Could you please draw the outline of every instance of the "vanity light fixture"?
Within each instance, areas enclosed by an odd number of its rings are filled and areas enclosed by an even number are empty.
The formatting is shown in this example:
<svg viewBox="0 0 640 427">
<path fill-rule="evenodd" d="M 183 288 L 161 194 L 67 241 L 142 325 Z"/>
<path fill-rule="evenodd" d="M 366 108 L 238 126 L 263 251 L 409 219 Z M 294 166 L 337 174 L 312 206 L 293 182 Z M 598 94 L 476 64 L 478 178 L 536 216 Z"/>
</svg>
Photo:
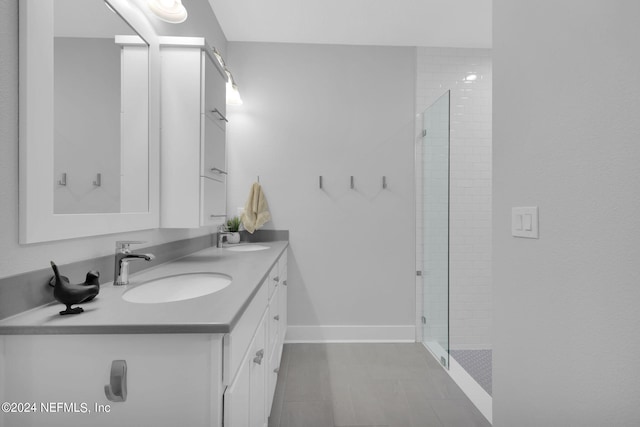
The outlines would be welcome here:
<svg viewBox="0 0 640 427">
<path fill-rule="evenodd" d="M 212 46 L 212 52 L 215 57 L 220 65 L 225 71 L 226 72 L 228 72 L 224 60 L 221 55 L 214 46 L 213 48 Z"/>
<path fill-rule="evenodd" d="M 225 70 L 227 74 L 228 78 L 226 85 L 226 104 L 231 105 L 242 105 L 243 103 L 237 86 L 235 82 L 231 73 L 226 69 Z"/>
<path fill-rule="evenodd" d="M 477 75 L 475 74 L 469 74 L 465 77 L 465 81 L 473 81 L 477 80 Z"/>
<path fill-rule="evenodd" d="M 186 9 L 182 4 L 182 0 L 148 0 L 147 4 L 150 10 L 161 20 L 170 23 L 174 23 L 176 24 L 184 22 L 187 18 L 188 14 Z"/>
<path fill-rule="evenodd" d="M 214 46 L 212 49 L 212 53 L 219 63 L 224 70 L 227 75 L 226 92 L 226 105 L 242 105 L 243 103 L 236 83 L 231 73 L 227 67 L 225 62 L 221 55 Z"/>
</svg>

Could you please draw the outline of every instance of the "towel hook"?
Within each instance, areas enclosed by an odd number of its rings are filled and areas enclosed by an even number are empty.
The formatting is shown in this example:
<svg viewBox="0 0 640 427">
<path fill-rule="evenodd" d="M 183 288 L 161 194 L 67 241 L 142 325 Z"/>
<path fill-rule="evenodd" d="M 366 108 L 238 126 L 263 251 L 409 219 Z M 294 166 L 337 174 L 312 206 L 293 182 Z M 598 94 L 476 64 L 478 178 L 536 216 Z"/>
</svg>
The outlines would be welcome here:
<svg viewBox="0 0 640 427">
<path fill-rule="evenodd" d="M 319 179 L 319 189 L 323 189 L 323 178 L 320 174 Z"/>
<path fill-rule="evenodd" d="M 261 176 L 257 175 L 257 183 L 260 183 L 260 177 Z"/>
<path fill-rule="evenodd" d="M 350 176 L 350 189 L 354 189 L 354 176 Z"/>
<path fill-rule="evenodd" d="M 386 189 L 387 187 L 387 183 L 386 176 L 383 176 L 382 179 L 382 189 Z"/>
<path fill-rule="evenodd" d="M 97 173 L 96 178 L 97 179 L 93 181 L 93 185 L 97 187 L 100 187 L 101 185 L 101 173 Z"/>
<path fill-rule="evenodd" d="M 62 179 L 58 180 L 58 185 L 65 186 L 67 185 L 67 174 L 66 172 L 61 174 L 61 178 Z"/>
</svg>

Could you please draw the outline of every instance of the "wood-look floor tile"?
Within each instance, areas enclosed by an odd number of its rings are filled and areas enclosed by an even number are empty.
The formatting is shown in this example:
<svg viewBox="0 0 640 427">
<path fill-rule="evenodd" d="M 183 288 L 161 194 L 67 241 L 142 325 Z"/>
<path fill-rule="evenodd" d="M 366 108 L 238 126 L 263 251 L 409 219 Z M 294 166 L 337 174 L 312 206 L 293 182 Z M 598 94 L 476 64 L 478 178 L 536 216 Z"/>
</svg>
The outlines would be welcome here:
<svg viewBox="0 0 640 427">
<path fill-rule="evenodd" d="M 443 369 L 421 344 L 289 344 L 285 346 L 269 427 L 353 427 L 466 427 L 478 426 L 485 427 L 490 425 Z"/>
<path fill-rule="evenodd" d="M 307 401 L 305 402 L 285 402 L 282 409 L 280 427 L 334 427 L 333 413 L 332 408 L 330 403 L 325 401 Z"/>
</svg>

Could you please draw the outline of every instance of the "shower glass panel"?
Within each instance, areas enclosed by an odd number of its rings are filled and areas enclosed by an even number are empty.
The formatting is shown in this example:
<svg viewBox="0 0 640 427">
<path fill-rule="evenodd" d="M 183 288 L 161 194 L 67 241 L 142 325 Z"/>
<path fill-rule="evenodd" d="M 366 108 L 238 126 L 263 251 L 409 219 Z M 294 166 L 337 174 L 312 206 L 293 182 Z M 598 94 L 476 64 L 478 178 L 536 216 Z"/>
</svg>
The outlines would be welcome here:
<svg viewBox="0 0 640 427">
<path fill-rule="evenodd" d="M 423 255 L 422 277 L 423 287 L 423 342 L 427 347 L 445 367 L 449 368 L 449 153 L 450 131 L 450 92 L 448 91 L 423 112 L 422 165 Z"/>
</svg>

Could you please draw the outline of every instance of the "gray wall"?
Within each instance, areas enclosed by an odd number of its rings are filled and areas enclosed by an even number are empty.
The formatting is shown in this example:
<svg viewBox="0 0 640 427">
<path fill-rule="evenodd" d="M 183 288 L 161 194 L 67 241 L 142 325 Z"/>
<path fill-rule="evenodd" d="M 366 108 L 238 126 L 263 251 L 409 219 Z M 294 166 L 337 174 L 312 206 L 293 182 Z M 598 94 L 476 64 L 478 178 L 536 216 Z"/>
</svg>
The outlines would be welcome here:
<svg viewBox="0 0 640 427">
<path fill-rule="evenodd" d="M 640 243 L 640 82 L 637 75 L 640 68 L 640 3 L 631 1 L 577 0 L 532 2 L 527 0 L 494 0 L 494 177 L 494 343 L 493 378 L 494 426 L 636 426 L 640 424 Z M 510 234 L 510 208 L 533 205 L 540 208 L 540 240 L 512 238 Z"/>
<path fill-rule="evenodd" d="M 289 338 L 310 339 L 311 326 L 326 327 L 324 337 L 330 339 L 343 332 L 351 338 L 358 339 L 371 332 L 374 337 L 394 336 L 394 328 L 329 328 L 333 326 L 398 326 L 413 339 L 414 327 L 414 213 L 413 152 L 415 73 L 415 48 L 401 48 L 258 43 L 229 43 L 229 62 L 239 86 L 245 105 L 228 108 L 228 209 L 231 214 L 244 205 L 252 183 L 259 174 L 274 219 L 266 227 L 290 230 L 289 292 Z M 387 175 L 389 189 L 381 190 L 382 175 Z M 324 177 L 324 191 L 318 188 L 318 175 Z M 355 176 L 355 190 L 349 190 L 349 178 Z"/>
<path fill-rule="evenodd" d="M 46 267 L 53 256 L 59 264 L 63 264 L 106 255 L 113 253 L 116 240 L 130 239 L 148 241 L 147 246 L 198 236 L 210 233 L 211 229 L 179 230 L 153 230 L 27 245 L 18 245 L 18 46 L 18 0 L 0 0 L 0 184 L 0 256 L 0 277 L 6 277 L 29 271 Z M 184 4 L 189 9 L 190 18 L 183 24 L 172 26 L 158 23 L 156 27 L 161 35 L 203 35 L 222 52 L 226 52 L 226 40 L 206 0 L 185 0 Z"/>
</svg>

